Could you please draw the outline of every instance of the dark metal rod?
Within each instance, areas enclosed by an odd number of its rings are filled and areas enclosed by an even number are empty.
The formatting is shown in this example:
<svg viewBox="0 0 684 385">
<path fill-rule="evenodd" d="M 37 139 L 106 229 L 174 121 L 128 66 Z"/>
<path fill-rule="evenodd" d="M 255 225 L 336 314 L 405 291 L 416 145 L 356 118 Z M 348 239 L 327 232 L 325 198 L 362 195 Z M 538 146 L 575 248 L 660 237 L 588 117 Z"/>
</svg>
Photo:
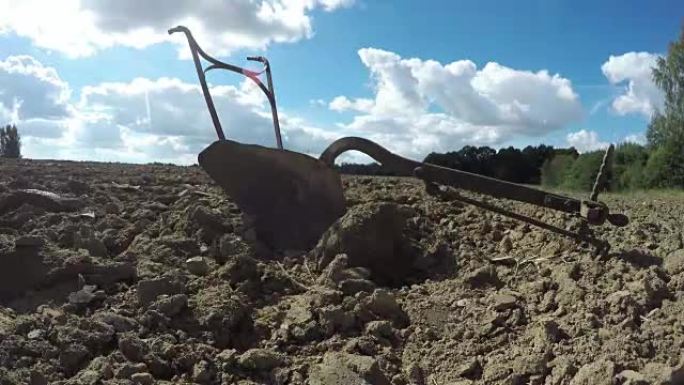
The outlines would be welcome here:
<svg viewBox="0 0 684 385">
<path fill-rule="evenodd" d="M 258 57 L 248 57 L 247 59 L 249 60 L 262 62 L 264 64 L 267 80 L 267 91 L 264 91 L 267 95 L 271 109 L 273 122 L 277 145 L 278 149 L 283 149 L 278 114 L 277 109 L 277 105 L 275 97 L 275 93 L 273 84 L 270 63 L 264 56 L 260 56 Z M 253 80 L 257 81 L 258 79 L 251 77 Z"/>
<path fill-rule="evenodd" d="M 176 32 L 185 32 L 191 51 L 194 63 L 198 76 L 203 94 L 213 122 L 217 135 L 220 140 L 225 140 L 225 136 L 210 93 L 206 82 L 206 78 L 200 62 L 198 52 L 199 48 L 196 42 L 188 30 L 179 27 L 169 30 L 169 34 Z"/>
<path fill-rule="evenodd" d="M 606 246 L 605 242 L 587 235 L 578 233 L 563 229 L 558 227 L 541 221 L 537 219 L 513 212 L 488 203 L 466 197 L 457 193 L 455 191 L 447 196 L 436 186 L 428 181 L 424 180 L 428 193 L 433 194 L 438 193 L 450 199 L 456 200 L 482 208 L 535 226 L 573 239 L 582 242 L 586 242 L 600 249 Z"/>
<path fill-rule="evenodd" d="M 265 63 L 266 67 L 267 83 L 270 94 L 269 100 L 271 108 L 272 116 L 274 127 L 277 143 L 278 149 L 283 149 L 282 141 L 279 122 L 278 114 L 276 104 L 275 93 L 272 80 L 272 76 L 271 72 L 270 63 L 264 58 Z"/>
<path fill-rule="evenodd" d="M 423 177 L 429 180 L 442 184 L 494 196 L 542 206 L 569 213 L 577 213 L 580 211 L 581 201 L 572 198 L 564 197 L 528 187 L 479 175 L 429 164 L 423 164 Z"/>
</svg>

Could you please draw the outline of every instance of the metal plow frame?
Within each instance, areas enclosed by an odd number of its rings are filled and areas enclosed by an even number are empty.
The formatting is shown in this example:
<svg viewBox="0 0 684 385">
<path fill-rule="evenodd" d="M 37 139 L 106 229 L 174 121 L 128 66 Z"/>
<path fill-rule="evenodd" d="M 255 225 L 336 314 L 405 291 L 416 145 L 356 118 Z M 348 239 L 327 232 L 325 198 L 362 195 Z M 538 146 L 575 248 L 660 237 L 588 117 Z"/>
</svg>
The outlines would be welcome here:
<svg viewBox="0 0 684 385">
<path fill-rule="evenodd" d="M 283 149 L 272 79 L 270 64 L 265 57 L 249 57 L 248 60 L 261 62 L 264 66 L 263 71 L 257 72 L 218 61 L 205 53 L 199 46 L 187 28 L 178 25 L 168 33 L 182 32 L 186 35 L 206 102 L 219 139 L 199 154 L 199 164 L 225 191 L 254 223 L 258 238 L 273 250 L 309 249 L 330 225 L 346 211 L 340 176 L 334 169 L 335 159 L 344 152 L 354 150 L 370 156 L 387 169 L 400 176 L 412 176 L 423 180 L 428 193 L 474 205 L 592 245 L 598 254 L 607 254 L 609 247 L 608 243 L 595 237 L 588 225 L 602 225 L 606 222 L 616 226 L 626 226 L 629 221 L 626 215 L 611 213 L 606 204 L 598 201 L 599 192 L 604 188 L 614 149 L 612 145 L 606 151 L 589 199 L 582 200 L 492 178 L 404 158 L 367 139 L 354 137 L 342 138 L 332 143 L 322 154 L 319 159 Z M 277 149 L 239 143 L 225 138 L 205 77 L 206 73 L 213 69 L 224 69 L 245 75 L 257 84 L 267 97 L 271 106 Z M 582 219 L 580 231 L 574 232 L 480 201 L 466 197 L 439 186 L 448 186 L 496 197 L 509 199 L 563 212 Z M 199 60 L 200 56 L 212 64 L 204 70 Z M 268 87 L 257 77 L 265 71 Z"/>
</svg>

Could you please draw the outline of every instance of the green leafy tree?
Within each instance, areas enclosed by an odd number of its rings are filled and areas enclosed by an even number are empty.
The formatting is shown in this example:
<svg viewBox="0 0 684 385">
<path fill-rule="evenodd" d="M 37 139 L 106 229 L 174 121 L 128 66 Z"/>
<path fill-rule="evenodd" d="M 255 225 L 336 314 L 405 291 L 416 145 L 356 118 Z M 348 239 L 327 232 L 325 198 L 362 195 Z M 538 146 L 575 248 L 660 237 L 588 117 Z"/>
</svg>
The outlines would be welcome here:
<svg viewBox="0 0 684 385">
<path fill-rule="evenodd" d="M 543 186 L 550 187 L 560 187 L 570 169 L 575 161 L 575 156 L 570 154 L 560 153 L 545 162 L 544 163 L 541 169 L 541 181 Z"/>
<path fill-rule="evenodd" d="M 651 153 L 644 169 L 644 185 L 653 188 L 661 188 L 684 187 L 684 147 L 674 142 L 669 142 L 654 149 Z"/>
<path fill-rule="evenodd" d="M 468 172 L 489 176 L 493 175 L 492 171 L 494 160 L 497 154 L 496 150 L 486 146 L 479 147 L 471 146 L 465 146 L 460 150 L 458 152 L 459 160 L 461 164 L 461 169 Z"/>
<path fill-rule="evenodd" d="M 529 160 L 522 151 L 513 147 L 501 148 L 496 155 L 493 164 L 493 177 L 516 183 L 528 183 L 535 170 L 534 164 L 528 161 Z"/>
<path fill-rule="evenodd" d="M 684 187 L 684 170 L 681 166 L 684 156 L 684 27 L 680 35 L 679 40 L 672 42 L 669 47 L 667 56 L 659 58 L 652 74 L 655 83 L 663 92 L 665 97 L 663 111 L 656 111 L 649 125 L 647 133 L 648 144 L 651 148 L 651 157 L 648 161 L 646 169 L 647 179 L 649 187 Z"/>
<path fill-rule="evenodd" d="M 654 116 L 648 130 L 647 135 L 650 145 L 657 146 L 664 144 L 672 139 L 681 140 L 684 132 L 684 28 L 682 28 L 679 40 L 670 43 L 667 56 L 658 58 L 656 65 L 652 72 L 652 78 L 655 83 L 663 92 L 665 96 L 664 108 L 662 112 L 658 111 Z"/>
<path fill-rule="evenodd" d="M 541 169 L 544 163 L 555 155 L 556 151 L 553 146 L 549 146 L 542 144 L 535 147 L 533 146 L 528 146 L 523 149 L 523 153 L 527 159 L 525 163 L 527 172 L 525 183 L 536 184 L 541 184 Z"/>
<path fill-rule="evenodd" d="M 587 191 L 591 190 L 601 165 L 604 154 L 604 151 L 594 151 L 581 154 L 573 163 L 571 167 L 567 171 L 561 185 L 565 189 Z"/>
<path fill-rule="evenodd" d="M 614 178 L 611 188 L 614 190 L 631 190 L 646 187 L 644 169 L 649 157 L 647 149 L 642 145 L 635 143 L 622 143 L 617 146 L 614 153 L 613 166 Z"/>
<path fill-rule="evenodd" d="M 8 125 L 5 127 L 0 129 L 0 156 L 7 158 L 21 158 L 21 143 L 20 136 L 17 129 L 15 125 Z"/>
<path fill-rule="evenodd" d="M 462 169 L 462 167 L 458 153 L 454 151 L 444 153 L 437 153 L 433 152 L 428 155 L 424 160 L 425 163 L 429 163 L 455 169 Z"/>
</svg>

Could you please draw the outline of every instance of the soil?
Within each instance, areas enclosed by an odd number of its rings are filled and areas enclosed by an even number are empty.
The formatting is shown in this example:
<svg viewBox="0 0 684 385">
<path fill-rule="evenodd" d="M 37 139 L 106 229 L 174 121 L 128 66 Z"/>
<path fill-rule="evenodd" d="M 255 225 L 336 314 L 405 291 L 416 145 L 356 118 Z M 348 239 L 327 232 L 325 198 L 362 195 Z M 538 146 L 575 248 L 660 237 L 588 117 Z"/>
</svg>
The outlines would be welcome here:
<svg viewBox="0 0 684 385">
<path fill-rule="evenodd" d="M 637 196 L 604 195 L 611 210 L 627 214 L 632 221 L 627 227 L 598 226 L 594 232 L 611 243 L 611 252 L 601 258 L 585 245 L 475 207 L 427 195 L 421 183 L 410 178 L 342 177 L 349 212 L 327 231 L 313 250 L 291 250 L 275 256 L 267 254 L 237 207 L 198 167 L 20 160 L 0 162 L 0 384 L 119 384 L 186 383 L 209 384 L 419 384 L 440 385 L 493 384 L 684 384 L 684 245 L 682 221 L 684 201 L 676 196 L 659 195 L 644 201 Z M 468 195 L 565 228 L 576 228 L 578 220 L 526 204 Z"/>
</svg>

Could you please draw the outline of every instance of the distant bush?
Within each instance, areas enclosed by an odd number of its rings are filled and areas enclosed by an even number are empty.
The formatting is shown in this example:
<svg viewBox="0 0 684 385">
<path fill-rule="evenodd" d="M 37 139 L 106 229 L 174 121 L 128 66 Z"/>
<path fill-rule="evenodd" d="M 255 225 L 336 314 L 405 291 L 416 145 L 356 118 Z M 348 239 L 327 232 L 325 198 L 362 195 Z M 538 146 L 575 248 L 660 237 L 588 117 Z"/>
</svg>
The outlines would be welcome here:
<svg viewBox="0 0 684 385">
<path fill-rule="evenodd" d="M 20 136 L 17 129 L 15 125 L 8 125 L 4 127 L 5 128 L 0 127 L 0 157 L 11 158 L 21 158 L 21 143 Z"/>
<path fill-rule="evenodd" d="M 474 146 L 465 146 L 458 151 L 443 153 L 430 153 L 424 160 L 424 162 L 477 174 L 489 176 L 493 176 L 497 153 L 495 149 L 485 146 L 478 147 Z"/>
<path fill-rule="evenodd" d="M 648 186 L 645 180 L 645 165 L 637 162 L 625 166 L 617 176 L 613 181 L 613 185 L 612 190 L 617 191 L 644 189 Z"/>
<path fill-rule="evenodd" d="M 612 191 L 619 191 L 649 188 L 662 188 L 671 187 L 679 183 L 684 183 L 684 152 L 673 147 L 663 146 L 650 153 L 647 147 L 634 143 L 622 143 L 615 147 L 612 165 L 607 171 L 607 186 Z M 582 154 L 577 157 L 570 155 L 557 155 L 542 166 L 542 184 L 547 187 L 555 187 L 572 190 L 590 191 L 600 168 L 605 151 L 601 150 Z M 679 157 L 673 155 L 679 151 Z"/>
</svg>

